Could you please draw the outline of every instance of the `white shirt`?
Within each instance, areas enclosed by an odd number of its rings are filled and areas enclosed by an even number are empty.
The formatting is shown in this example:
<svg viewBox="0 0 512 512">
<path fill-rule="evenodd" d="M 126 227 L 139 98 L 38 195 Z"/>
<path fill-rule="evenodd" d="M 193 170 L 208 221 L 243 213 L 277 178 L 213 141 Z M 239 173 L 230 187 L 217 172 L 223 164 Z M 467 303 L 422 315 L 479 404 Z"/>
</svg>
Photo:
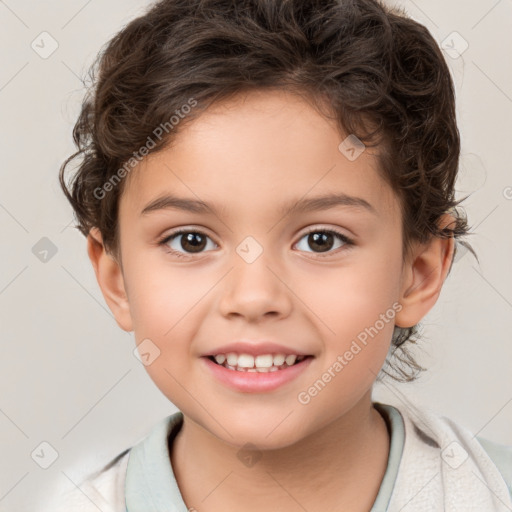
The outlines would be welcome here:
<svg viewBox="0 0 512 512">
<path fill-rule="evenodd" d="M 411 404 L 388 405 L 375 402 L 374 405 L 386 421 L 390 435 L 390 449 L 387 467 L 378 495 L 370 512 L 472 512 L 512 512 L 512 447 L 500 445 L 484 439 L 475 437 L 467 430 L 444 417 L 439 417 L 428 411 L 419 411 Z M 178 412 L 165 418 L 153 427 L 148 435 L 132 447 L 121 453 L 103 468 L 83 479 L 78 488 L 57 499 L 47 512 L 169 512 L 188 512 L 174 475 L 168 450 L 182 425 L 183 415 Z"/>
</svg>

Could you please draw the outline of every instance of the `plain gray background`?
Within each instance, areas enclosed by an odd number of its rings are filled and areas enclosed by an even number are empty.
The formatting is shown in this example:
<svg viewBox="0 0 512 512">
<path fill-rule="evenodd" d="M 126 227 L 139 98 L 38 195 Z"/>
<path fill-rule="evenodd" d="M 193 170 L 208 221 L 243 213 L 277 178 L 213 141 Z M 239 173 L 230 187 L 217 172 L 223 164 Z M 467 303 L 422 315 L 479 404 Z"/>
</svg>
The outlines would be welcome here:
<svg viewBox="0 0 512 512">
<path fill-rule="evenodd" d="M 0 0 L 1 65 L 0 69 L 1 153 L 0 224 L 1 230 L 0 311 L 1 331 L 0 392 L 0 511 L 36 510 L 38 501 L 52 493 L 55 485 L 69 490 L 85 473 L 96 468 L 144 436 L 157 421 L 176 410 L 152 382 L 134 355 L 134 336 L 119 329 L 103 300 L 86 253 L 85 238 L 72 227 L 72 212 L 60 190 L 57 179 L 60 163 L 75 150 L 70 136 L 84 91 L 79 77 L 84 75 L 102 45 L 132 18 L 143 12 L 149 2 L 138 0 L 79 0 L 35 2 L 24 0 Z M 477 2 L 434 0 L 408 0 L 401 3 L 412 17 L 427 26 L 439 43 L 445 46 L 457 89 L 459 124 L 463 142 L 458 195 L 473 193 L 464 204 L 476 235 L 469 238 L 481 258 L 480 267 L 468 253 L 455 263 L 439 301 L 423 322 L 425 337 L 419 352 L 421 362 L 430 369 L 417 383 L 401 385 L 390 381 L 375 388 L 375 398 L 392 402 L 405 395 L 489 439 L 512 445 L 512 338 L 510 330 L 512 311 L 512 176 L 510 158 L 512 127 L 512 30 L 512 0 L 481 0 Z M 54 44 L 59 44 L 53 54 L 40 56 Z M 54 449 L 58 458 L 46 469 L 40 466 L 50 464 Z"/>
</svg>

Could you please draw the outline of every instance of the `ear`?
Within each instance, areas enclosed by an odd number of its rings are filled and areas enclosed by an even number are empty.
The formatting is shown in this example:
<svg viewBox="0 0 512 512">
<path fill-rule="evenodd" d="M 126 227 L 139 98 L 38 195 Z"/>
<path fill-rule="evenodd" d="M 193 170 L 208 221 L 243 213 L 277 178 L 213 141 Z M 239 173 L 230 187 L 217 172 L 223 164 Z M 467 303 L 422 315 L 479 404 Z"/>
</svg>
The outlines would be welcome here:
<svg viewBox="0 0 512 512">
<path fill-rule="evenodd" d="M 427 243 L 417 245 L 404 265 L 399 302 L 403 308 L 395 315 L 395 324 L 400 327 L 412 327 L 422 320 L 435 304 L 439 296 L 444 282 L 450 269 L 454 252 L 454 235 L 446 240 L 435 236 Z M 453 216 L 447 213 L 441 217 L 439 224 L 441 228 L 447 227 L 455 220 Z"/>
<path fill-rule="evenodd" d="M 87 238 L 87 251 L 95 272 L 96 278 L 106 302 L 113 314 L 119 326 L 124 330 L 128 332 L 133 330 L 132 318 L 130 313 L 129 304 L 125 288 L 124 278 L 120 264 L 107 252 L 103 244 L 101 233 L 98 228 L 92 228 Z"/>
</svg>

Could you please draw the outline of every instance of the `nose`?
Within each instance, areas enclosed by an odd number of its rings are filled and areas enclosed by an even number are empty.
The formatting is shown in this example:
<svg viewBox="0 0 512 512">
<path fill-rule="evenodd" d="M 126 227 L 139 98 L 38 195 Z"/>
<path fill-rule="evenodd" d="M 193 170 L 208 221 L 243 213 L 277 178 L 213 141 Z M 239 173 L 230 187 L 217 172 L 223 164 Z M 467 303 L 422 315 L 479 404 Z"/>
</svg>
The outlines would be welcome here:
<svg viewBox="0 0 512 512">
<path fill-rule="evenodd" d="M 291 292 L 287 285 L 285 276 L 280 266 L 268 260 L 264 253 L 254 261 L 249 263 L 240 258 L 226 277 L 224 281 L 219 307 L 221 314 L 226 317 L 243 317 L 249 322 L 257 322 L 267 317 L 278 319 L 287 317 L 290 313 L 292 307 Z"/>
</svg>

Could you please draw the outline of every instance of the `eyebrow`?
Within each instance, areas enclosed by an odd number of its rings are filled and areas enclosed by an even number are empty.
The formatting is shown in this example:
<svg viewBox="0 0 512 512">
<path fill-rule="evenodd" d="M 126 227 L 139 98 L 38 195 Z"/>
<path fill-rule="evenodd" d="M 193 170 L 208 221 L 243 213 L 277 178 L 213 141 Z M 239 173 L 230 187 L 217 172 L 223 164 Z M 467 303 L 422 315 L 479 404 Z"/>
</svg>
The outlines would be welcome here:
<svg viewBox="0 0 512 512">
<path fill-rule="evenodd" d="M 360 209 L 364 209 L 373 214 L 378 215 L 377 211 L 369 202 L 362 198 L 352 196 L 342 193 L 333 193 L 325 195 L 311 198 L 303 198 L 292 201 L 281 208 L 279 213 L 284 216 L 291 214 L 325 210 L 338 206 L 353 207 Z M 213 214 L 218 216 L 219 210 L 213 205 L 201 200 L 179 197 L 169 194 L 167 194 L 152 201 L 145 206 L 141 212 L 141 216 L 151 212 L 166 209 L 175 209 L 194 213 Z"/>
</svg>

